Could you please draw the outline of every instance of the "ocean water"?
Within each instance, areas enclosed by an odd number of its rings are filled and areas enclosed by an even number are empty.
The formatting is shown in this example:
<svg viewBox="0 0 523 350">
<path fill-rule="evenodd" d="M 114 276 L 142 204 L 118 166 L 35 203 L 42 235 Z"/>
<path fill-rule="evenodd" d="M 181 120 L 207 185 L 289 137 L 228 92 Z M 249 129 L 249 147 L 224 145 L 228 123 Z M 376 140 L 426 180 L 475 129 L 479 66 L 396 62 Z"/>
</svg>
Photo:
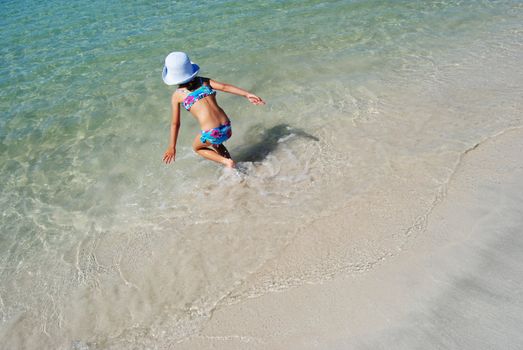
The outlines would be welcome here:
<svg viewBox="0 0 523 350">
<path fill-rule="evenodd" d="M 163 3 L 144 1 L 127 2 L 5 1 L 1 3 L 0 72 L 0 347 L 7 349 L 87 349 L 170 348 L 197 332 L 219 306 L 301 284 L 319 282 L 340 273 L 362 273 L 405 249 L 422 231 L 433 207 L 442 198 L 462 155 L 486 138 L 522 125 L 523 91 L 523 6 L 520 1 L 346 1 L 214 1 L 212 5 L 197 1 Z M 160 78 L 164 57 L 172 50 L 186 51 L 202 68 L 201 74 L 251 90 L 267 100 L 266 107 L 252 106 L 241 97 L 218 94 L 218 100 L 233 122 L 233 137 L 227 144 L 241 171 L 227 171 L 194 155 L 190 145 L 199 127 L 189 114 L 183 114 L 176 163 L 169 165 L 160 163 L 168 141 L 170 88 Z"/>
</svg>

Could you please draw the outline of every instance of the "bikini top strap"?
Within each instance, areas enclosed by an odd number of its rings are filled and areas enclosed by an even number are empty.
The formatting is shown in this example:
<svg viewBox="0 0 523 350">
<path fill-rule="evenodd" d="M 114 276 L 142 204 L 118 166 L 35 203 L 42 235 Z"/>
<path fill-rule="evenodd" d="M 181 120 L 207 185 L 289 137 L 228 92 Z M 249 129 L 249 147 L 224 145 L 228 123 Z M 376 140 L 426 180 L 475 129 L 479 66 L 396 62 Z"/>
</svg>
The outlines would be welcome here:
<svg viewBox="0 0 523 350">
<path fill-rule="evenodd" d="M 201 82 L 201 86 L 202 86 L 208 89 L 211 93 L 215 93 L 216 92 L 212 87 L 210 83 L 210 79 L 208 78 L 201 78 L 200 76 Z M 204 84 L 205 82 L 205 86 Z"/>
</svg>

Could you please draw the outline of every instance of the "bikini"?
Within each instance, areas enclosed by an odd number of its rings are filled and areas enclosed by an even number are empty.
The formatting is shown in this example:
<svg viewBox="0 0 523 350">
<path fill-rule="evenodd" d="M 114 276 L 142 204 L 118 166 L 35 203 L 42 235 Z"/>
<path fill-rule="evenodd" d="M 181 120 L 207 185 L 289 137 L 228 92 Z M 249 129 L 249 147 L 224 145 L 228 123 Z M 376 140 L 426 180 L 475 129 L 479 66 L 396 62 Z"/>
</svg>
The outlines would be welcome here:
<svg viewBox="0 0 523 350">
<path fill-rule="evenodd" d="M 200 142 L 204 143 L 207 141 L 214 145 L 218 145 L 228 140 L 232 135 L 232 130 L 230 122 L 225 123 L 227 124 L 223 124 L 218 127 L 212 129 L 206 130 L 201 130 Z"/>
<path fill-rule="evenodd" d="M 209 85 L 203 85 L 203 81 L 201 77 L 200 79 L 199 77 L 201 86 L 197 89 L 191 92 L 184 98 L 182 105 L 188 112 L 190 109 L 197 101 L 202 99 L 208 96 L 215 95 L 216 91 L 212 89 Z"/>
<path fill-rule="evenodd" d="M 230 122 L 211 129 L 207 130 L 201 130 L 200 142 L 205 143 L 208 141 L 212 144 L 218 145 L 221 144 L 227 140 L 232 136 L 232 131 Z M 202 78 L 199 78 L 201 86 L 197 89 L 189 93 L 184 99 L 182 103 L 183 107 L 188 111 L 198 101 L 208 96 L 215 95 L 216 91 L 209 86 L 203 84 Z"/>
</svg>

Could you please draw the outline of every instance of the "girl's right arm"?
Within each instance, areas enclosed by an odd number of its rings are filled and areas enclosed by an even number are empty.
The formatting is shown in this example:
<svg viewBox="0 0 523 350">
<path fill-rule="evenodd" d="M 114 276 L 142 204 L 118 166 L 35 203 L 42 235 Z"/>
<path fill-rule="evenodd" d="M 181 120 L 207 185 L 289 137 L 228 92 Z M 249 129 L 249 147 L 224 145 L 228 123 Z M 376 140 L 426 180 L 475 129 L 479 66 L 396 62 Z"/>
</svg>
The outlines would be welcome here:
<svg viewBox="0 0 523 350">
<path fill-rule="evenodd" d="M 180 103 L 176 97 L 176 94 L 173 94 L 171 101 L 172 109 L 172 118 L 170 132 L 169 144 L 168 148 L 164 154 L 163 161 L 167 164 L 175 160 L 177 139 L 179 131 L 180 125 Z"/>
<path fill-rule="evenodd" d="M 213 89 L 234 94 L 245 97 L 252 103 L 256 105 L 262 105 L 266 102 L 261 98 L 247 91 L 233 85 L 228 84 L 215 81 L 216 80 L 209 79 L 210 84 Z"/>
</svg>

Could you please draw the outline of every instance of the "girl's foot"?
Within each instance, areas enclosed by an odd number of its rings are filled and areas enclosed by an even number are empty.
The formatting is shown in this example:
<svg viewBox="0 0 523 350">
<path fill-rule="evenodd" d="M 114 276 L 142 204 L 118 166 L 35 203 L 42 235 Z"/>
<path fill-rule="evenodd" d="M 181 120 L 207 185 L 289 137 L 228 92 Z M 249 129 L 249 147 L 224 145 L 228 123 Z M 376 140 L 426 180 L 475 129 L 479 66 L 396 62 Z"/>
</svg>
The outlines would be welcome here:
<svg viewBox="0 0 523 350">
<path fill-rule="evenodd" d="M 236 166 L 235 162 L 231 159 L 225 159 L 223 162 L 223 165 L 224 163 L 225 167 L 230 168 L 235 168 Z"/>
</svg>

